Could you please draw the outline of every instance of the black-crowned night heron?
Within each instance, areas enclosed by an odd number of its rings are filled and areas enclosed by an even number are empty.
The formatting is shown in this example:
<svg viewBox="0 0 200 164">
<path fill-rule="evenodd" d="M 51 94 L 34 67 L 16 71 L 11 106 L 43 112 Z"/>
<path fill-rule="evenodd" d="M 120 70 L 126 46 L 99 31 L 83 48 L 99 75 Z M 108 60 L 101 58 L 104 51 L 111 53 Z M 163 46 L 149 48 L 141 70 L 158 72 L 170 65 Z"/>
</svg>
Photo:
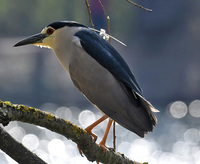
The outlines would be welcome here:
<svg viewBox="0 0 200 164">
<path fill-rule="evenodd" d="M 153 130 L 153 126 L 156 126 L 157 120 L 153 113 L 157 111 L 142 95 L 142 91 L 130 69 L 126 63 L 120 55 L 110 44 L 94 31 L 83 25 L 72 21 L 62 21 L 50 24 L 46 27 L 40 33 L 27 38 L 17 43 L 14 47 L 30 44 L 49 48 L 53 49 L 63 67 L 68 73 L 77 89 L 95 106 L 103 113 L 102 117 L 91 125 L 85 129 L 94 137 L 96 141 L 97 136 L 92 133 L 92 129 L 101 122 L 109 117 L 109 121 L 103 138 L 99 145 L 106 151 L 106 147 L 105 145 L 108 133 L 113 120 L 115 121 L 124 127 L 142 137 L 148 132 Z"/>
</svg>

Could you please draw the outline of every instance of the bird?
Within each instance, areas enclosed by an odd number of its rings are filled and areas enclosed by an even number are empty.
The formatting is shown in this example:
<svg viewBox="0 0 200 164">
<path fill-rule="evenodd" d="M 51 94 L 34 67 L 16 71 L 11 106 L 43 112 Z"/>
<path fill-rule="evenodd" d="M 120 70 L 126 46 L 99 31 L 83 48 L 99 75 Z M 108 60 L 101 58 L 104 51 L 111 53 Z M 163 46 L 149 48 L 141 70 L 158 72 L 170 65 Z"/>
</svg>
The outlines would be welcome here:
<svg viewBox="0 0 200 164">
<path fill-rule="evenodd" d="M 89 133 L 90 133 L 96 142 L 97 136 L 92 131 L 94 127 L 103 121 L 109 118 L 108 124 L 103 137 L 99 144 L 104 149 L 102 150 L 107 151 L 106 140 L 113 121 L 115 121 L 122 126 L 132 132 L 143 138 L 147 133 L 153 131 L 153 127 L 157 125 L 157 119 L 153 112 L 158 112 L 158 110 L 148 101 L 144 98 L 141 87 L 139 85 L 129 67 L 117 50 L 96 32 L 88 27 L 75 21 L 57 21 L 48 25 L 39 33 L 26 38 L 13 45 L 16 47 L 32 44 L 37 46 L 50 48 L 54 51 L 59 61 L 70 77 L 75 86 L 96 108 L 100 110 L 103 116 L 85 129 Z"/>
</svg>

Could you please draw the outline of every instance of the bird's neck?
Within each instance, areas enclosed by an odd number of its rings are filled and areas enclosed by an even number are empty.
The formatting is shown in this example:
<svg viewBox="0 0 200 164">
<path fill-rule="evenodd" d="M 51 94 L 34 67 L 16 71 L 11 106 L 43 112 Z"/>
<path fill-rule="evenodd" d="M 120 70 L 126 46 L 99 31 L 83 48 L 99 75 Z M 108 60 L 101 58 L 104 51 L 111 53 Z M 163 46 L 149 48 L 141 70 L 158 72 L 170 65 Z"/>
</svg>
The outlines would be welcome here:
<svg viewBox="0 0 200 164">
<path fill-rule="evenodd" d="M 73 36 L 83 27 L 72 28 L 68 27 L 70 28 L 64 28 L 60 30 L 59 31 L 56 38 L 55 37 L 55 42 L 56 44 L 54 48 L 53 46 L 53 49 L 61 64 L 68 73 L 69 73 L 69 66 L 73 56 L 73 48 L 78 45 L 75 45 L 74 43 L 74 39 L 77 37 Z M 62 43 L 61 41 L 62 39 Z"/>
<path fill-rule="evenodd" d="M 54 49 L 54 51 L 60 63 L 67 72 L 69 73 L 69 67 L 71 56 L 71 51 L 70 49 L 60 48 L 56 48 L 58 49 Z"/>
</svg>

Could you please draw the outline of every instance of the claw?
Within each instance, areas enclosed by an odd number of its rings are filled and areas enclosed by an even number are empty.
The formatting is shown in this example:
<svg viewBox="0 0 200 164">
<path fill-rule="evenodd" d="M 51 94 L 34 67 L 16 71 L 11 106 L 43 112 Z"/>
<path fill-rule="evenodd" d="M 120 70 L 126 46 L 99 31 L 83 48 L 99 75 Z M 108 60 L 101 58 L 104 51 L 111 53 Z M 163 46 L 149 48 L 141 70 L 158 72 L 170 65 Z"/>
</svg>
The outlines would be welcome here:
<svg viewBox="0 0 200 164">
<path fill-rule="evenodd" d="M 96 143 L 97 137 L 98 139 L 97 134 L 96 136 L 93 132 L 92 134 L 92 129 L 107 118 L 109 117 L 105 115 L 103 116 L 98 120 L 89 126 L 85 129 L 93 138 L 93 139 Z M 106 140 L 108 132 L 109 132 L 110 127 L 112 123 L 112 120 L 109 120 L 109 126 L 108 126 L 105 134 L 102 140 L 99 145 L 101 146 L 105 153 L 107 150 L 108 150 L 106 146 L 105 145 Z M 78 145 L 77 146 L 77 147 L 81 156 L 83 157 L 83 155 L 82 151 Z M 97 163 L 98 164 L 99 164 L 98 160 Z"/>
<path fill-rule="evenodd" d="M 100 146 L 104 151 L 105 154 L 108 149 L 105 144 L 106 144 L 107 137 L 111 126 L 113 121 L 114 120 L 109 119 L 109 121 L 104 135 L 103 138 L 99 144 Z"/>
<path fill-rule="evenodd" d="M 108 133 L 112 124 L 113 120 L 109 119 L 109 121 L 104 135 L 103 138 L 99 144 L 99 145 L 104 151 L 105 154 L 108 149 L 106 145 L 105 144 L 107 139 Z M 98 164 L 99 164 L 98 160 L 97 163 Z"/>
<path fill-rule="evenodd" d="M 94 132 L 93 134 L 90 128 L 88 131 L 87 127 L 85 130 L 93 137 L 94 142 L 96 142 L 97 138 L 98 138 L 96 134 L 95 136 Z M 78 150 L 81 156 L 83 157 L 83 155 L 82 151 L 78 145 L 77 146 Z"/>
<path fill-rule="evenodd" d="M 105 154 L 108 149 L 106 145 L 104 143 L 100 142 L 99 145 L 104 151 Z"/>
</svg>

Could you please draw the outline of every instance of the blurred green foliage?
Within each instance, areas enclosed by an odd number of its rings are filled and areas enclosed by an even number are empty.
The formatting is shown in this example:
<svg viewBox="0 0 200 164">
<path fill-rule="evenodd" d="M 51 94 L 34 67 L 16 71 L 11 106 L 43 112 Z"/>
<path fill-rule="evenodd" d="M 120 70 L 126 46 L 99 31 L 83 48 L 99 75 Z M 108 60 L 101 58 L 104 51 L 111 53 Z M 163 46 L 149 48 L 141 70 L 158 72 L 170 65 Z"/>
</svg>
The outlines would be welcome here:
<svg viewBox="0 0 200 164">
<path fill-rule="evenodd" d="M 90 26 L 88 19 L 88 15 L 86 6 L 84 0 L 57 0 L 59 1 L 51 0 L 36 0 L 32 1 L 22 0 L 1 0 L 0 11 L 0 35 L 5 37 L 6 36 L 18 36 L 33 33 L 36 31 L 40 31 L 43 27 L 54 21 L 67 20 L 74 20 L 82 23 L 86 25 Z M 107 12 L 111 19 L 111 28 L 112 32 L 117 31 L 122 31 L 126 34 L 127 28 L 132 28 L 128 24 L 132 23 L 133 19 L 133 13 L 135 9 L 134 7 L 124 1 L 108 0 L 106 7 Z"/>
</svg>

